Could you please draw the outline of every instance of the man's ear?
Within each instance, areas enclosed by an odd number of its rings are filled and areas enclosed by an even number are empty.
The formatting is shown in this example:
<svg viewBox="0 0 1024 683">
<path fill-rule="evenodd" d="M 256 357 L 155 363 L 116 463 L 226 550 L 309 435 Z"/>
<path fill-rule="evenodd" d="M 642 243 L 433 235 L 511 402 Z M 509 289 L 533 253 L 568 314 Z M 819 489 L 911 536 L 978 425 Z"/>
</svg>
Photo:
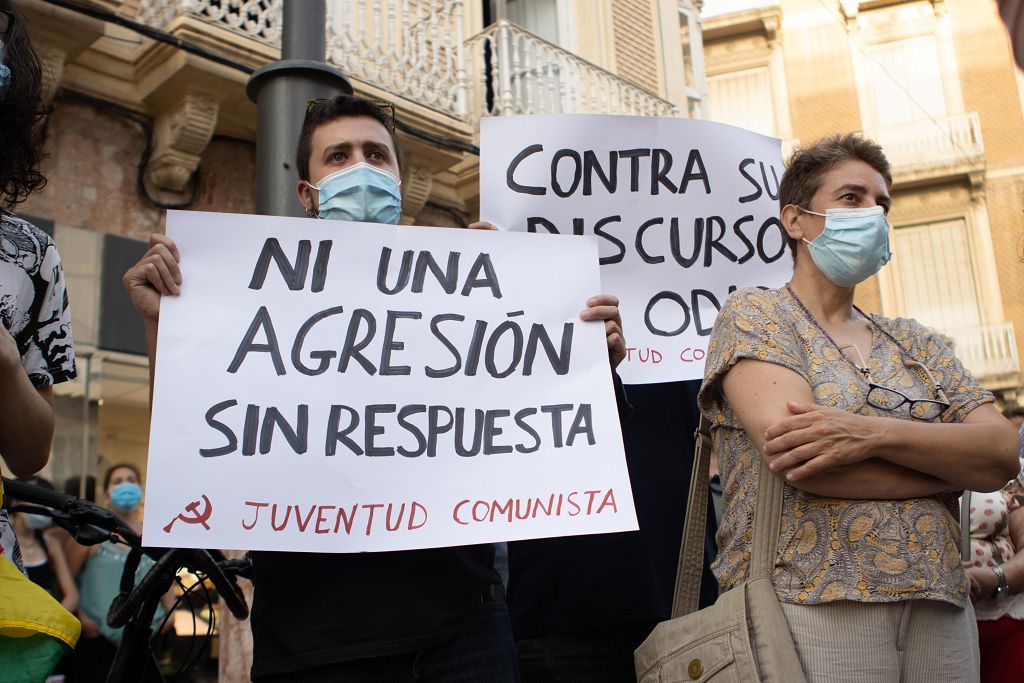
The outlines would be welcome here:
<svg viewBox="0 0 1024 683">
<path fill-rule="evenodd" d="M 781 209 L 780 217 L 783 227 L 789 237 L 799 242 L 804 236 L 804 231 L 799 220 L 803 213 L 795 204 L 789 204 Z"/>
<path fill-rule="evenodd" d="M 315 215 L 317 211 L 317 204 L 313 196 L 313 191 L 306 183 L 306 182 L 300 179 L 297 183 L 297 191 L 300 201 L 306 210 L 307 214 Z"/>
</svg>

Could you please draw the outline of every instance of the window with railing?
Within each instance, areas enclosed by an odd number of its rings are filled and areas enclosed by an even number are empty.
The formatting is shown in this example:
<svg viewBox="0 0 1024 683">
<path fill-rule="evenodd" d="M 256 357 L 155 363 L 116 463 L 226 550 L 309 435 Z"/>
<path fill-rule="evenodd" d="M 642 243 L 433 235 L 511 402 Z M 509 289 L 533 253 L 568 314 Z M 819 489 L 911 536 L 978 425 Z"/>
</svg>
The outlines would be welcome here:
<svg viewBox="0 0 1024 683">
<path fill-rule="evenodd" d="M 568 104 L 561 99 L 566 89 L 561 81 L 567 76 L 563 71 L 557 51 L 544 48 L 540 42 L 528 46 L 523 44 L 524 59 L 520 60 L 517 71 L 510 75 L 514 89 L 522 92 L 530 102 L 545 102 L 543 108 L 546 112 L 558 113 L 567 109 Z M 570 24 L 564 20 L 568 8 L 565 0 L 497 0 L 507 20 L 540 38 L 547 43 L 571 52 L 572 45 Z"/>
<path fill-rule="evenodd" d="M 898 313 L 934 328 L 952 339 L 958 356 L 967 368 L 981 379 L 1015 372 L 1019 370 L 1013 324 L 1004 322 L 986 323 L 981 312 L 979 288 L 973 263 L 972 245 L 964 218 L 895 228 L 893 232 L 893 255 L 892 265 Z"/>
<path fill-rule="evenodd" d="M 939 62 L 935 35 L 923 35 L 910 38 L 866 46 L 865 55 L 867 98 L 870 103 L 870 125 L 875 126 L 893 126 L 914 121 L 945 118 L 948 114 L 946 95 Z"/>
<path fill-rule="evenodd" d="M 966 224 L 963 219 L 952 220 L 896 228 L 893 232 L 893 268 L 898 274 L 897 282 L 898 288 L 897 297 L 903 314 L 940 330 L 978 326 L 981 322 L 979 300 Z"/>
<path fill-rule="evenodd" d="M 767 65 L 738 71 L 708 76 L 708 119 L 733 125 L 769 136 L 777 136 L 770 72 Z"/>
<path fill-rule="evenodd" d="M 955 85 L 946 82 L 942 71 L 939 44 L 935 35 L 920 35 L 912 37 L 866 45 L 859 59 L 863 68 L 859 78 L 866 136 L 877 141 L 885 150 L 895 171 L 902 172 L 966 163 L 973 165 L 983 160 L 984 150 L 978 116 L 973 112 L 958 112 L 956 107 L 950 105 L 950 91 Z"/>
</svg>

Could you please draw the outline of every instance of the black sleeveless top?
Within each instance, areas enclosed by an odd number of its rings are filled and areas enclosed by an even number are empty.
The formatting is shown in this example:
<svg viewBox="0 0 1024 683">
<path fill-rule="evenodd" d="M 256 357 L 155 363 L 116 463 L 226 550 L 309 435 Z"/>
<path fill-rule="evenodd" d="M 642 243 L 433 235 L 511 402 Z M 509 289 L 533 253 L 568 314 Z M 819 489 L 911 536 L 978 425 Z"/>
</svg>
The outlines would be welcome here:
<svg viewBox="0 0 1024 683">
<path fill-rule="evenodd" d="M 55 572 L 48 556 L 43 561 L 34 565 L 30 565 L 27 561 L 23 564 L 29 579 L 33 582 L 46 590 L 57 599 L 61 598 Z"/>
</svg>

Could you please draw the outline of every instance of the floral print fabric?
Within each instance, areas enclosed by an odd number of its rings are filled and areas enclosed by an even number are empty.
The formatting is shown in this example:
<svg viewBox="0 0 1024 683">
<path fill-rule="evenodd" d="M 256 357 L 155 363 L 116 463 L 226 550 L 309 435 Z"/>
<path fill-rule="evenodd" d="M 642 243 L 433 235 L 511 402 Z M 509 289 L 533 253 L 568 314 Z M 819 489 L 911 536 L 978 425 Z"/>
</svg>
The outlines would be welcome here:
<svg viewBox="0 0 1024 683">
<path fill-rule="evenodd" d="M 910 599 L 936 599 L 963 606 L 969 602 L 968 584 L 960 563 L 957 497 L 952 494 L 919 499 L 879 501 L 823 498 L 786 485 L 774 580 L 781 601 L 800 604 L 817 604 L 840 600 L 888 602 Z M 721 379 L 735 363 L 745 358 L 775 363 L 795 371 L 809 382 L 817 404 L 861 414 L 911 420 L 906 405 L 895 411 L 880 410 L 866 404 L 867 382 L 784 289 L 764 290 L 754 288 L 735 291 L 726 302 L 712 330 L 699 405 L 712 424 L 712 434 L 723 480 L 723 515 L 718 536 L 719 554 L 712 568 L 724 591 L 746 580 L 761 457 L 721 391 Z M 938 334 L 913 320 L 874 317 L 872 349 L 866 359 L 875 382 L 892 387 L 912 397 L 933 398 L 932 388 L 920 371 L 904 366 L 907 359 L 923 363 L 943 386 L 952 404 L 940 418 L 946 422 L 960 422 L 975 408 L 994 399 L 967 372 Z"/>
</svg>

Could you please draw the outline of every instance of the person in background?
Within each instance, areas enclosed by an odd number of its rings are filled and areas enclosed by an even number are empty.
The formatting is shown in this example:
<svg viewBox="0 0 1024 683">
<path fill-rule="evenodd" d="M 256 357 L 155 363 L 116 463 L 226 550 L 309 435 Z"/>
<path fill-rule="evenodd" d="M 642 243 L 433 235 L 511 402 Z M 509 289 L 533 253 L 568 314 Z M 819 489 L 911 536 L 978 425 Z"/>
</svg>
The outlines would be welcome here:
<svg viewBox="0 0 1024 683">
<path fill-rule="evenodd" d="M 32 582 L 44 589 L 70 613 L 74 613 L 78 608 L 79 594 L 69 568 L 64 548 L 63 538 L 67 536 L 66 532 L 52 524 L 52 520 L 46 515 L 19 511 L 13 513 L 13 525 L 18 541 L 25 571 Z M 46 679 L 46 683 L 61 683 L 66 680 L 70 669 L 72 654 L 67 654 L 57 665 Z M 18 481 L 50 490 L 55 490 L 49 481 L 40 477 L 29 477 Z M 12 508 L 18 505 L 18 499 L 8 501 Z"/>
<path fill-rule="evenodd" d="M 614 683 L 635 678 L 633 652 L 660 621 L 670 618 L 695 440 L 699 417 L 696 404 L 699 380 L 627 386 L 626 392 L 633 410 L 622 426 L 626 459 L 639 525 L 635 532 L 538 539 L 509 543 L 509 605 L 523 683 L 543 682 Z M 700 599 L 701 607 L 714 603 L 718 587 L 708 567 L 714 556 L 714 512 L 708 512 L 708 532 Z"/>
<path fill-rule="evenodd" d="M 1020 429 L 1024 426 L 1024 406 L 1018 405 L 1008 405 L 1003 411 L 1003 415 L 1008 419 L 1015 428 Z"/>
<path fill-rule="evenodd" d="M 120 642 L 122 629 L 110 627 L 107 623 L 107 615 L 111 603 L 117 594 L 128 551 L 124 546 L 107 541 L 97 545 L 86 547 L 73 543 L 69 551 L 69 562 L 72 573 L 76 577 L 80 595 L 78 615 L 82 624 L 82 637 L 76 652 L 76 680 L 82 683 L 101 683 L 105 681 Z M 143 533 L 139 506 L 142 501 L 141 477 L 137 468 L 129 464 L 117 464 L 108 469 L 103 479 L 102 495 L 106 505 L 125 524 L 139 534 Z M 153 624 L 156 629 L 173 600 L 173 595 L 170 591 L 162 600 L 164 609 L 158 609 Z M 136 574 L 136 583 L 143 577 L 154 563 L 149 557 L 143 556 Z"/>
<path fill-rule="evenodd" d="M 1020 444 L 1019 457 L 1024 463 L 1024 406 L 1016 405 L 1005 407 L 1003 414 L 1018 430 L 1020 438 Z"/>
<path fill-rule="evenodd" d="M 1000 491 L 992 493 L 964 493 L 970 496 L 970 558 L 963 563 L 970 583 L 970 595 L 976 612 L 981 662 L 981 683 L 1015 683 L 1024 680 L 1024 552 L 1017 551 L 1024 548 L 1024 486 L 1019 475 Z"/>
<path fill-rule="evenodd" d="M 790 283 L 779 289 L 744 288 L 730 295 L 713 327 L 699 403 L 710 424 L 725 488 L 715 572 L 724 591 L 739 585 L 748 573 L 757 482 L 763 466 L 786 483 L 773 581 L 808 683 L 828 682 L 977 680 L 980 667 L 974 613 L 959 554 L 958 490 L 996 491 L 1020 471 L 1018 434 L 993 405 L 993 395 L 980 387 L 936 332 L 914 321 L 867 314 L 853 304 L 857 286 L 878 272 L 889 259 L 890 166 L 879 146 L 854 134 L 830 137 L 793 154 L 780 184 L 780 215 L 796 263 Z"/>
<path fill-rule="evenodd" d="M 58 252 L 48 234 L 13 213 L 13 208 L 46 183 L 38 168 L 43 152 L 41 120 L 46 112 L 42 95 L 42 72 L 24 20 L 9 0 L 0 0 L 0 407 L 0 452 L 3 462 L 16 477 L 28 477 L 39 471 L 48 461 L 54 428 L 53 385 L 76 377 L 71 334 L 70 314 Z M 24 576 L 18 545 L 3 498 L 3 487 L 0 483 L 0 672 L 30 680 L 42 680 L 63 654 L 77 642 L 81 626 L 68 611 Z"/>
<path fill-rule="evenodd" d="M 35 583 L 45 589 L 70 612 L 77 610 L 79 599 L 78 591 L 70 571 L 61 538 L 53 532 L 57 530 L 52 524 L 52 520 L 47 515 L 22 512 L 15 512 L 13 516 L 14 529 L 19 542 L 23 564 L 29 578 Z M 51 491 L 55 489 L 50 482 L 40 477 L 31 477 L 19 480 Z M 17 500 L 12 499 L 11 506 L 17 505 Z"/>
<path fill-rule="evenodd" d="M 96 478 L 90 474 L 85 477 L 85 485 L 83 491 L 82 484 L 82 479 L 78 474 L 65 479 L 63 487 L 63 492 L 67 495 L 85 499 L 90 502 L 95 502 Z"/>
</svg>

